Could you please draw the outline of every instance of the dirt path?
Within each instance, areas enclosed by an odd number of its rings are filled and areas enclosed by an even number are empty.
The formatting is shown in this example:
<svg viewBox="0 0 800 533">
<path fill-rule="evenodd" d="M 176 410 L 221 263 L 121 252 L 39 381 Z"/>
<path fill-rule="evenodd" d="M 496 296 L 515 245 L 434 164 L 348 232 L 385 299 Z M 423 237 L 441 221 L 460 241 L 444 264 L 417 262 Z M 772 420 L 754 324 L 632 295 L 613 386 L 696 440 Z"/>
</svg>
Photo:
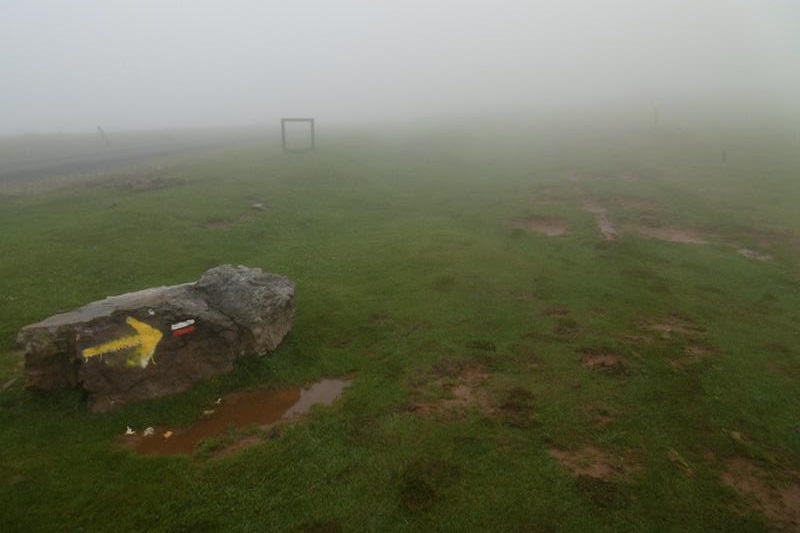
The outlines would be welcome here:
<svg viewBox="0 0 800 533">
<path fill-rule="evenodd" d="M 583 201 L 583 209 L 588 212 L 594 214 L 595 222 L 604 240 L 609 241 L 616 240 L 619 236 L 617 229 L 608 217 L 606 209 L 591 198 L 585 198 Z"/>
</svg>

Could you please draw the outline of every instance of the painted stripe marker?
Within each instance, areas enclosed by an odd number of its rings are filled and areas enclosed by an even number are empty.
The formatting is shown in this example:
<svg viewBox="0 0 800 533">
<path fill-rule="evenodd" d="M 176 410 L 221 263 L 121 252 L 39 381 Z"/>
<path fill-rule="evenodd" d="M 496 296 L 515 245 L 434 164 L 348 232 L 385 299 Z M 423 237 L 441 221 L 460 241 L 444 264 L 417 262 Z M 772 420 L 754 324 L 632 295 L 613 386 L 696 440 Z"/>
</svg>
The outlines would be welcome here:
<svg viewBox="0 0 800 533">
<path fill-rule="evenodd" d="M 182 336 L 193 332 L 196 330 L 194 318 L 180 322 L 171 325 L 172 335 L 175 336 Z"/>
</svg>

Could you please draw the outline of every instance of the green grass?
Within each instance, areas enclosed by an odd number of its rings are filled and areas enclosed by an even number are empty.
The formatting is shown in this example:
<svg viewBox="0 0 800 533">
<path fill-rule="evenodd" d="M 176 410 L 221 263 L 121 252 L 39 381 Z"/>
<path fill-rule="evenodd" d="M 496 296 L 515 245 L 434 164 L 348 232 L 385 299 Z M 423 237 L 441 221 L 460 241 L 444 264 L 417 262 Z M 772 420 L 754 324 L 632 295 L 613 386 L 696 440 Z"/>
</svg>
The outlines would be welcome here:
<svg viewBox="0 0 800 533">
<path fill-rule="evenodd" d="M 408 143 L 332 139 L 317 152 L 285 155 L 260 146 L 162 160 L 161 187 L 150 189 L 102 179 L 71 188 L 0 196 L 0 379 L 20 378 L 0 396 L 0 531 L 757 531 L 781 524 L 760 513 L 758 502 L 721 482 L 728 460 L 744 457 L 764 471 L 777 491 L 800 469 L 800 269 L 800 158 L 788 148 L 763 144 L 729 153 L 729 164 L 687 136 L 654 136 L 541 143 L 429 135 Z M 25 391 L 14 339 L 21 326 L 109 295 L 196 279 L 206 268 L 223 263 L 243 264 L 286 275 L 296 282 L 298 311 L 292 333 L 270 357 L 243 359 L 236 369 L 176 397 L 136 405 L 105 415 L 88 414 L 78 392 L 38 395 Z M 277 437 L 225 459 L 139 457 L 113 444 L 126 426 L 183 425 L 197 419 L 212 400 L 229 391 L 261 385 L 277 388 L 338 376 L 354 378 L 342 400 L 282 429 Z M 577 450 L 589 444 L 637 467 L 605 481 L 573 476 L 547 450 Z M 698 229 L 725 241 L 773 255 L 772 261 L 747 260 L 726 244 L 692 245 L 642 239 L 632 230 L 642 221 Z M 551 238 L 515 228 L 511 219 L 536 215 L 559 216 L 570 222 L 570 234 Z M 623 232 L 619 241 L 603 243 L 581 201 L 593 196 Z M 464 408 L 445 409 L 464 368 L 479 368 L 485 375 Z M 606 370 L 589 370 L 580 363 L 585 350 L 614 352 L 622 364 Z M 659 335 L 645 325 L 675 317 L 693 332 Z M 703 344 L 708 356 L 682 360 L 688 344 Z M 631 207 L 623 198 L 649 199 L 651 208 Z M 594 424 L 598 411 L 611 417 L 607 425 Z M 668 456 L 675 449 L 692 474 Z M 249 208 L 256 201 L 269 206 L 263 213 Z"/>
</svg>

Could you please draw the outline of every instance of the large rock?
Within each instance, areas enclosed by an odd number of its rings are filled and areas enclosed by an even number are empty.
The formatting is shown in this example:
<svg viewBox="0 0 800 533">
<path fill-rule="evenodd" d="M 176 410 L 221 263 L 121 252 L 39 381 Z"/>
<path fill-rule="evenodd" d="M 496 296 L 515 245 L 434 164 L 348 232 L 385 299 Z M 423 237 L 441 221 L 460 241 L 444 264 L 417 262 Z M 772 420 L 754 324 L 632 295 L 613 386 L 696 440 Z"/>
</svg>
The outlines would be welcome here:
<svg viewBox="0 0 800 533">
<path fill-rule="evenodd" d="M 207 271 L 197 282 L 157 288 L 106 298 L 70 312 L 53 316 L 41 322 L 23 327 L 18 338 L 25 351 L 25 364 L 28 388 L 41 391 L 80 385 L 88 394 L 88 405 L 91 411 L 108 411 L 130 402 L 160 397 L 184 391 L 197 382 L 230 370 L 237 359 L 248 354 L 265 354 L 275 349 L 291 328 L 294 311 L 294 284 L 287 278 L 251 268 L 223 265 Z"/>
</svg>

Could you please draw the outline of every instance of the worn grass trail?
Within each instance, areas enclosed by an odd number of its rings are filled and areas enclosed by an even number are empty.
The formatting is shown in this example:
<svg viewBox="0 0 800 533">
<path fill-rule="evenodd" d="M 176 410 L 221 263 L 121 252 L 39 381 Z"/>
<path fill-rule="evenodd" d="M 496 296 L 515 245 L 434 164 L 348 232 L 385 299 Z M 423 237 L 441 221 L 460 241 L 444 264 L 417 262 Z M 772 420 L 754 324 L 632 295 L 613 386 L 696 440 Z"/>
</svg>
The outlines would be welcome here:
<svg viewBox="0 0 800 533">
<path fill-rule="evenodd" d="M 800 333 L 799 160 L 788 151 L 763 145 L 721 166 L 717 155 L 678 138 L 642 137 L 599 144 L 534 145 L 499 143 L 491 149 L 466 141 L 364 144 L 343 140 L 315 153 L 286 155 L 250 147 L 165 160 L 141 170 L 58 190 L 0 196 L 0 374 L 3 383 L 22 374 L 13 341 L 20 326 L 108 295 L 190 280 L 217 263 L 246 264 L 289 276 L 297 283 L 298 312 L 293 332 L 273 355 L 245 360 L 235 371 L 178 396 L 100 416 L 88 414 L 75 392 L 38 396 L 24 391 L 21 377 L 0 394 L 0 529 L 4 531 L 478 531 L 745 531 L 798 527 L 796 503 L 800 465 Z M 279 388 L 342 375 L 354 379 L 341 400 L 273 433 L 265 443 L 224 459 L 140 457 L 114 444 L 126 426 L 185 426 L 225 392 L 256 386 Z M 620 238 L 604 241 L 586 199 L 603 208 Z M 701 235 L 706 244 L 690 244 L 649 238 L 655 228 Z M 535 231 L 541 216 L 565 225 L 565 235 L 549 237 Z M 765 259 L 744 257 L 739 249 L 754 250 Z"/>
</svg>

